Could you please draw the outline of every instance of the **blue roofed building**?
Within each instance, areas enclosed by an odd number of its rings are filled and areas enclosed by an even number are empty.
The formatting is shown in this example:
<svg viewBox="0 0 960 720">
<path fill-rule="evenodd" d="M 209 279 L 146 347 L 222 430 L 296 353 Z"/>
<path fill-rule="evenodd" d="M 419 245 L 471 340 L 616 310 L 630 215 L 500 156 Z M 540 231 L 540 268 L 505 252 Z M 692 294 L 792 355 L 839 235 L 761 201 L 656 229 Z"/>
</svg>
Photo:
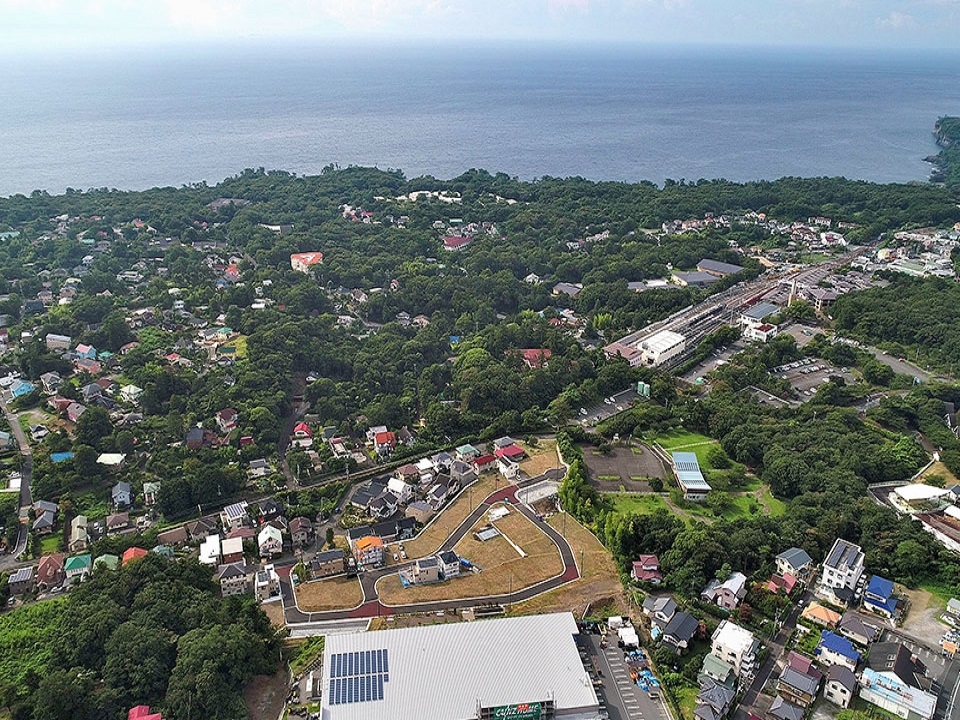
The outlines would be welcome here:
<svg viewBox="0 0 960 720">
<path fill-rule="evenodd" d="M 701 471 L 696 454 L 691 452 L 673 452 L 672 457 L 673 463 L 678 482 L 684 494 L 685 499 L 693 501 L 703 501 L 711 489 L 710 485 L 706 482 Z"/>
<path fill-rule="evenodd" d="M 36 390 L 36 387 L 30 382 L 18 379 L 13 382 L 10 387 L 11 394 L 14 399 L 28 395 Z"/>
<path fill-rule="evenodd" d="M 816 650 L 816 654 L 822 666 L 841 665 L 847 667 L 851 670 L 855 670 L 860 658 L 860 654 L 854 647 L 850 640 L 826 629 L 821 634 L 820 642 Z"/>
<path fill-rule="evenodd" d="M 865 609 L 887 617 L 892 617 L 896 614 L 899 601 L 893 594 L 894 590 L 894 582 L 873 574 L 865 592 L 862 605 Z"/>
</svg>

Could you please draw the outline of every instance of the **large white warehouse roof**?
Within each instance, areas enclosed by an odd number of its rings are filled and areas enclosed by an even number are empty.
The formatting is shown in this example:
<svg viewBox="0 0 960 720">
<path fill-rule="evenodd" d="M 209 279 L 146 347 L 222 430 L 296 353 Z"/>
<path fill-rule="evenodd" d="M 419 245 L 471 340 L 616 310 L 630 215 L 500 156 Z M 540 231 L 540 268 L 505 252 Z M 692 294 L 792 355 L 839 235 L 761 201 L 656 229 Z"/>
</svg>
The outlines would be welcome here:
<svg viewBox="0 0 960 720">
<path fill-rule="evenodd" d="M 582 663 L 574 639 L 578 627 L 570 612 L 370 632 L 327 636 L 323 656 L 322 719 L 327 720 L 401 720 L 417 718 L 436 720 L 466 720 L 477 717 L 479 708 L 493 708 L 552 700 L 558 716 L 584 717 L 598 706 L 597 696 Z"/>
</svg>

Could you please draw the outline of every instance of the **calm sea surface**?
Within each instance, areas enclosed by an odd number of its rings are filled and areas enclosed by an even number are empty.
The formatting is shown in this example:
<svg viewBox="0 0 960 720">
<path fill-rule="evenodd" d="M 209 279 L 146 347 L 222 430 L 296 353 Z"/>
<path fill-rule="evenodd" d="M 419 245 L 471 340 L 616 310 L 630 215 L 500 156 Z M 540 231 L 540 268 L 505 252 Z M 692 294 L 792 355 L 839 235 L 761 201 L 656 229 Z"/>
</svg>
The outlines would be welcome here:
<svg viewBox="0 0 960 720">
<path fill-rule="evenodd" d="M 527 178 L 578 175 L 594 179 L 639 180 L 722 178 L 741 181 L 785 176 L 839 175 L 876 181 L 926 180 L 930 168 L 921 158 L 937 151 L 930 131 L 939 114 L 960 114 L 960 54 L 899 54 L 617 47 L 604 49 L 546 47 L 439 45 L 433 48 L 237 47 L 203 51 L 144 50 L 66 58 L 0 58 L 0 195 L 104 186 L 131 189 L 222 179 L 250 166 L 313 174 L 329 163 L 371 165 L 449 179 L 474 166 Z"/>
</svg>

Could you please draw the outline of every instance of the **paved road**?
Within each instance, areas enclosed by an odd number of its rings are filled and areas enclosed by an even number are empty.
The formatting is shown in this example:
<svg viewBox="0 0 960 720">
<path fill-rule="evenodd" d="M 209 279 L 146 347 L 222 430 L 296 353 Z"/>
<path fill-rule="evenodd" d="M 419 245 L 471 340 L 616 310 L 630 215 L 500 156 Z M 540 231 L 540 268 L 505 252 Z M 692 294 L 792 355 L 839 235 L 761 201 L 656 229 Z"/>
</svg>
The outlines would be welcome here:
<svg viewBox="0 0 960 720">
<path fill-rule="evenodd" d="M 797 618 L 803 609 L 813 597 L 813 593 L 807 589 L 798 602 L 793 604 L 789 613 L 776 637 L 772 640 L 763 640 L 769 651 L 766 658 L 757 671 L 750 685 L 747 689 L 734 716 L 734 720 L 745 720 L 756 703 L 761 691 L 771 676 L 777 670 L 777 663 L 784 653 L 786 644 L 796 626 Z M 815 581 L 815 577 L 808 580 L 812 585 Z"/>
<path fill-rule="evenodd" d="M 22 459 L 20 472 L 22 476 L 19 501 L 21 522 L 16 546 L 13 552 L 0 558 L 0 569 L 8 569 L 17 563 L 17 558 L 25 549 L 29 532 L 28 515 L 29 510 L 32 505 L 31 483 L 32 463 L 32 452 L 27 438 L 19 422 L 17 415 L 11 412 L 4 398 L 0 394 L 0 408 L 4 414 L 13 434 L 18 442 Z"/>
<path fill-rule="evenodd" d="M 872 352 L 878 361 L 890 367 L 898 374 L 903 374 L 917 378 L 922 382 L 928 382 L 931 378 L 931 374 L 927 371 L 923 370 L 913 363 L 900 359 L 874 348 L 866 348 Z"/>
<path fill-rule="evenodd" d="M 486 497 L 442 544 L 441 549 L 451 549 L 459 542 L 494 503 L 509 499 L 516 509 L 540 528 L 557 546 L 564 564 L 564 571 L 556 576 L 519 590 L 502 594 L 470 599 L 461 599 L 391 606 L 380 602 L 375 585 L 381 578 L 398 572 L 399 568 L 395 566 L 364 571 L 359 577 L 365 601 L 354 609 L 306 613 L 301 611 L 297 606 L 288 567 L 277 571 L 281 576 L 281 590 L 288 627 L 295 627 L 303 623 L 421 612 L 432 612 L 460 608 L 470 604 L 500 605 L 521 602 L 581 577 L 573 551 L 563 536 L 542 520 L 529 507 L 515 502 L 515 494 L 519 487 L 515 484 L 498 490 Z M 556 478 L 558 471 L 554 469 L 540 476 L 521 482 L 524 485 Z M 416 560 L 411 560 L 407 566 L 412 565 Z"/>
</svg>

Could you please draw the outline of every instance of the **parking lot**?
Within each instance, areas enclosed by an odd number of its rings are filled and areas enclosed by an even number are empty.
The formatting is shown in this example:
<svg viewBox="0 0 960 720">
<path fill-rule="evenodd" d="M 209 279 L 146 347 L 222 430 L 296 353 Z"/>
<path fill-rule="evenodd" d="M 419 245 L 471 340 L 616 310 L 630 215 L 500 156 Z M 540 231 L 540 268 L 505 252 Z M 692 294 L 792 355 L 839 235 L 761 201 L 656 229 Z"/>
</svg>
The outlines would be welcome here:
<svg viewBox="0 0 960 720">
<path fill-rule="evenodd" d="M 624 657 L 624 651 L 617 647 L 615 640 L 604 649 L 600 649 L 600 635 L 582 633 L 578 638 L 578 642 L 597 671 L 602 684 L 597 690 L 601 705 L 611 720 L 670 720 L 670 716 L 657 689 L 650 690 L 658 697 L 653 698 L 650 693 L 643 691 L 631 680 Z"/>
<path fill-rule="evenodd" d="M 774 368 L 770 371 L 773 376 L 787 381 L 796 392 L 801 400 L 809 400 L 816 392 L 820 385 L 828 381 L 831 376 L 840 376 L 849 384 L 856 382 L 856 376 L 847 368 L 836 368 L 831 365 L 827 361 L 815 358 L 805 358 L 788 364 Z"/>
<path fill-rule="evenodd" d="M 634 387 L 620 392 L 593 405 L 581 408 L 577 415 L 576 420 L 584 427 L 596 425 L 600 422 L 629 408 L 639 397 Z"/>
</svg>

